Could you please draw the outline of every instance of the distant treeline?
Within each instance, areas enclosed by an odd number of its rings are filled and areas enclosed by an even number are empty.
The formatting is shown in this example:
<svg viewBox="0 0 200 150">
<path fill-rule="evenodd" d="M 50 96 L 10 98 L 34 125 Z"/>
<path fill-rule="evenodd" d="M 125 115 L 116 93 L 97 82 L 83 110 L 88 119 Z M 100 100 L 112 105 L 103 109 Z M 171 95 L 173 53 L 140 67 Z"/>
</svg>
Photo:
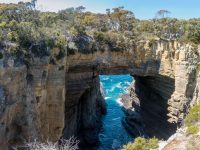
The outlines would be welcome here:
<svg viewBox="0 0 200 150">
<path fill-rule="evenodd" d="M 57 13 L 53 12 L 42 12 L 36 9 L 36 0 L 31 1 L 26 3 L 20 2 L 17 4 L 0 4 L 0 46 L 8 49 L 9 53 L 17 54 L 23 57 L 24 56 L 28 55 L 29 51 L 35 49 L 40 53 L 44 53 L 40 51 L 48 48 L 49 49 L 61 49 L 64 51 L 69 48 L 69 42 L 71 39 L 75 39 L 79 37 L 86 37 L 92 41 L 94 41 L 100 45 L 106 44 L 116 49 L 124 49 L 130 41 L 135 43 L 142 40 L 153 40 L 157 38 L 160 38 L 168 40 L 176 40 L 182 42 L 187 42 L 195 44 L 200 44 L 200 19 L 180 20 L 168 17 L 169 11 L 163 10 L 158 11 L 155 18 L 150 20 L 142 20 L 136 19 L 134 13 L 121 7 L 110 9 L 106 9 L 106 14 L 98 14 L 87 12 L 83 6 L 75 8 L 68 8 Z M 128 38 L 129 42 L 126 42 Z"/>
</svg>

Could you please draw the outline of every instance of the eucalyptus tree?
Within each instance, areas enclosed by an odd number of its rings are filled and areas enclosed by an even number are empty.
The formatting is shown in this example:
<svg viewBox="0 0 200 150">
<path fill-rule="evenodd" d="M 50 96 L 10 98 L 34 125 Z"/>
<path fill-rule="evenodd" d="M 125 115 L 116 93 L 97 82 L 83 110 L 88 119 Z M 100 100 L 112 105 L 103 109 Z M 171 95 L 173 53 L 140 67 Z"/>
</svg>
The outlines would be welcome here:
<svg viewBox="0 0 200 150">
<path fill-rule="evenodd" d="M 168 15 L 172 13 L 171 12 L 167 10 L 163 9 L 161 10 L 159 10 L 156 14 L 156 18 L 160 17 L 161 18 L 166 18 L 170 16 Z"/>
</svg>

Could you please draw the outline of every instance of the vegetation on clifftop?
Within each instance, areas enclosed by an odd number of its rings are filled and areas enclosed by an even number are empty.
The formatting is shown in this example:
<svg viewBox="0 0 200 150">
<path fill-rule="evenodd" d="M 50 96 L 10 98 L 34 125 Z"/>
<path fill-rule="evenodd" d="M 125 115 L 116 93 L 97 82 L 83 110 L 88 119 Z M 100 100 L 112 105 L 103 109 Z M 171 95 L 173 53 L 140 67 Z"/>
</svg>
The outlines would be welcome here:
<svg viewBox="0 0 200 150">
<path fill-rule="evenodd" d="M 194 106 L 190 111 L 185 120 L 185 124 L 187 128 L 187 134 L 195 134 L 199 132 L 200 126 L 200 104 L 198 104 Z"/>
<path fill-rule="evenodd" d="M 193 107 L 192 107 L 187 116 L 185 120 L 186 132 L 187 135 L 191 137 L 189 141 L 188 142 L 187 146 L 187 150 L 200 150 L 200 137 L 198 133 L 200 132 L 200 105 L 199 103 L 197 104 Z"/>
<path fill-rule="evenodd" d="M 155 138 L 147 139 L 140 137 L 139 137 L 135 139 L 134 143 L 128 143 L 127 145 L 123 146 L 122 150 L 144 150 L 157 149 L 158 147 L 158 139 Z"/>
<path fill-rule="evenodd" d="M 167 18 L 166 15 L 167 11 L 159 11 L 156 15 L 161 17 L 150 20 L 139 20 L 135 18 L 133 12 L 126 10 L 122 7 L 114 8 L 111 10 L 106 8 L 106 14 L 97 14 L 85 11 L 85 7 L 81 6 L 76 8 L 68 8 L 57 13 L 53 12 L 41 12 L 35 8 L 36 4 L 36 0 L 32 0 L 31 2 L 20 2 L 17 4 L 0 4 L 0 47 L 6 49 L 6 51 L 1 53 L 1 57 L 8 54 L 15 55 L 22 59 L 30 57 L 30 53 L 40 57 L 50 55 L 51 51 L 56 51 L 56 58 L 61 59 L 66 53 L 73 54 L 77 51 L 84 53 L 89 53 L 100 50 L 101 51 L 108 49 L 115 51 L 122 51 L 124 50 L 129 51 L 136 47 L 136 43 L 144 39 L 152 40 L 156 38 L 161 38 L 169 40 L 176 40 L 195 43 L 195 44 L 199 44 L 200 38 L 200 19 L 180 20 L 173 18 Z"/>
</svg>

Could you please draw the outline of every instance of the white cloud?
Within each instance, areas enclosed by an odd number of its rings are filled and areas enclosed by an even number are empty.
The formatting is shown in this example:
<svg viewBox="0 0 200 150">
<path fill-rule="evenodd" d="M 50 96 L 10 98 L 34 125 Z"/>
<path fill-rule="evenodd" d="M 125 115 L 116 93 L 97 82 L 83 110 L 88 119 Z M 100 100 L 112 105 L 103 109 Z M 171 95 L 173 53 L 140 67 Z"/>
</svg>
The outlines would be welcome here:
<svg viewBox="0 0 200 150">
<path fill-rule="evenodd" d="M 79 0 L 38 0 L 37 3 L 38 10 L 39 9 L 45 11 L 56 11 L 67 8 L 72 7 L 73 7 L 80 6 L 76 4 L 80 2 Z M 27 2 L 32 0 L 0 0 L 0 3 L 18 3 L 20 1 Z"/>
<path fill-rule="evenodd" d="M 0 3 L 18 3 L 19 1 L 23 1 L 21 0 L 0 0 Z M 25 2 L 29 1 L 31 0 L 22 0 Z"/>
<path fill-rule="evenodd" d="M 38 5 L 39 9 L 47 10 L 52 11 L 56 11 L 70 7 L 73 7 L 74 6 L 74 2 L 71 0 L 48 0 L 48 2 L 45 0 L 38 0 Z"/>
</svg>

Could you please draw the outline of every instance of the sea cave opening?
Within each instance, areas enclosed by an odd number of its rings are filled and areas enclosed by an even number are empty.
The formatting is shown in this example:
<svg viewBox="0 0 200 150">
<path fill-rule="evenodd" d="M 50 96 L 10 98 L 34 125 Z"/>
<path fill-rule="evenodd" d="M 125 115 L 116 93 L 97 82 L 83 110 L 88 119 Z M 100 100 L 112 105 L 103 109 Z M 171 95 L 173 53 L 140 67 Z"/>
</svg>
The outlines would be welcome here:
<svg viewBox="0 0 200 150">
<path fill-rule="evenodd" d="M 140 74 L 138 75 L 134 74 L 134 75 L 125 74 L 111 75 L 110 73 L 118 74 L 115 71 L 111 70 L 111 72 L 104 71 L 96 73 L 81 75 L 73 69 L 69 69 L 70 73 L 68 73 L 66 84 L 66 98 L 67 96 L 65 111 L 65 123 L 64 138 L 68 138 L 73 135 L 77 136 L 80 142 L 80 147 L 83 149 L 90 149 L 101 150 L 120 149 L 123 145 L 133 141 L 137 136 L 154 137 L 161 139 L 168 139 L 177 129 L 177 124 L 169 121 L 169 115 L 175 111 L 168 110 L 171 106 L 171 97 L 174 91 L 175 85 L 175 79 L 160 75 L 144 76 Z M 124 97 L 126 99 L 126 95 L 131 107 L 126 107 L 126 100 L 124 101 Z M 103 115 L 105 110 L 107 110 L 107 114 Z M 107 107 L 104 106 L 106 102 Z"/>
<path fill-rule="evenodd" d="M 107 114 L 102 118 L 103 125 L 100 132 L 99 136 L 100 142 L 99 150 L 116 149 L 120 149 L 124 145 L 134 140 L 137 136 L 150 137 L 155 137 L 159 139 L 167 139 L 173 134 L 174 134 L 177 128 L 177 123 L 169 122 L 170 105 L 169 100 L 174 90 L 175 84 L 174 80 L 164 76 L 148 77 L 142 77 L 127 75 L 101 75 L 100 78 L 101 87 L 103 88 L 103 95 L 107 104 Z M 126 106 L 128 101 L 124 102 L 125 97 L 131 98 L 131 107 L 127 109 Z M 130 84 L 135 80 L 134 84 Z"/>
<path fill-rule="evenodd" d="M 107 105 L 107 113 L 102 119 L 103 124 L 99 134 L 100 145 L 98 149 L 99 150 L 119 149 L 120 148 L 125 144 L 133 140 L 133 136 L 129 134 L 122 124 L 122 119 L 123 119 L 125 115 L 122 109 L 122 103 L 120 100 L 122 95 L 127 93 L 130 85 L 134 78 L 130 75 L 100 75 L 100 82 L 103 93 L 103 95 Z"/>
</svg>

